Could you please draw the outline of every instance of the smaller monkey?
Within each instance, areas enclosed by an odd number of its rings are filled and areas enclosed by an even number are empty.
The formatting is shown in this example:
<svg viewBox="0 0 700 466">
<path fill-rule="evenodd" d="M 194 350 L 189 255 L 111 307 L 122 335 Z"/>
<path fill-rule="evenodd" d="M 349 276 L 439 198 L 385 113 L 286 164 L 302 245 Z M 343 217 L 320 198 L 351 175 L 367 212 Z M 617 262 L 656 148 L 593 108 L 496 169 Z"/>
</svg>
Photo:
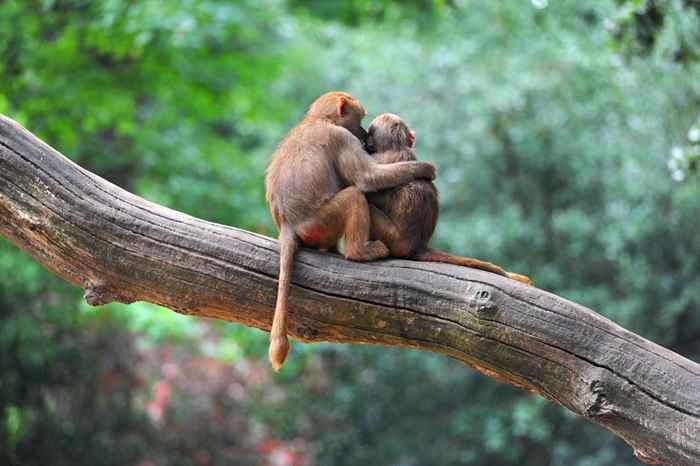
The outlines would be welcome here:
<svg viewBox="0 0 700 466">
<path fill-rule="evenodd" d="M 381 241 L 390 249 L 390 256 L 421 261 L 447 263 L 475 268 L 498 274 L 531 285 L 532 281 L 527 276 L 507 272 L 497 265 L 476 259 L 458 256 L 429 248 L 428 243 L 434 232 L 439 214 L 438 191 L 430 180 L 417 179 L 400 186 L 366 194 L 370 205 L 372 239 Z M 375 118 L 370 125 L 366 144 L 368 150 L 379 164 L 388 164 L 418 160 L 413 147 L 417 135 L 396 114 L 384 113 Z"/>
</svg>

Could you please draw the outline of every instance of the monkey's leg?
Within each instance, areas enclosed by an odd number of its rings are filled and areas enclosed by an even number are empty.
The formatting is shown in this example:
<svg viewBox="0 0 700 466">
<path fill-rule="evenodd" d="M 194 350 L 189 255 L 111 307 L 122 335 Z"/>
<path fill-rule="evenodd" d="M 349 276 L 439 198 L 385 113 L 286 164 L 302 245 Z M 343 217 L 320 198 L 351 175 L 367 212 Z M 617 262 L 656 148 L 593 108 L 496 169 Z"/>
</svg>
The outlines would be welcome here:
<svg viewBox="0 0 700 466">
<path fill-rule="evenodd" d="M 374 205 L 370 204 L 370 215 L 371 219 L 370 238 L 381 241 L 389 248 L 391 257 L 402 258 L 411 258 L 416 248 L 412 241 L 406 238 L 402 238 L 399 228 L 395 222 L 380 209 Z"/>
<path fill-rule="evenodd" d="M 382 211 L 377 207 L 370 203 L 369 205 L 371 222 L 370 227 L 370 239 L 379 240 L 388 245 L 399 239 L 398 230 L 394 222 Z"/>
<path fill-rule="evenodd" d="M 365 196 L 357 187 L 351 186 L 339 192 L 315 213 L 313 217 L 302 224 L 296 232 L 305 244 L 316 247 L 328 249 L 337 245 L 340 240 L 344 238 L 346 245 L 345 255 L 347 259 L 358 261 L 370 261 L 388 256 L 390 250 L 380 241 L 369 241 L 370 227 L 369 207 Z"/>
</svg>

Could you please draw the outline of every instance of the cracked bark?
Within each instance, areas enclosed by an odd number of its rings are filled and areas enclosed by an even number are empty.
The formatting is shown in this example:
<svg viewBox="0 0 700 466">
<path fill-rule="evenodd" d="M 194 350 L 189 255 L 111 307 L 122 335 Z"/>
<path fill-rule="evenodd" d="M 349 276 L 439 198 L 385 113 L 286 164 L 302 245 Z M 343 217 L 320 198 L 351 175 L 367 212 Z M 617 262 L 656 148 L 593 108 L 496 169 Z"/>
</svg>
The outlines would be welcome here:
<svg viewBox="0 0 700 466">
<path fill-rule="evenodd" d="M 369 343 L 417 348 L 442 353 L 503 382 L 528 389 L 616 433 L 631 445 L 639 459 L 651 464 L 700 465 L 700 365 L 628 331 L 587 308 L 547 292 L 477 270 L 445 265 L 393 260 L 366 264 L 349 262 L 333 255 L 304 250 L 297 254 L 290 303 L 290 332 L 296 340 L 307 342 Z M 142 300 L 162 305 L 181 313 L 221 319 L 269 330 L 274 306 L 278 262 L 277 243 L 270 238 L 191 217 L 145 200 L 119 188 L 74 164 L 10 119 L 0 116 L 0 233 L 57 275 L 85 289 L 85 298 L 91 305 Z"/>
</svg>

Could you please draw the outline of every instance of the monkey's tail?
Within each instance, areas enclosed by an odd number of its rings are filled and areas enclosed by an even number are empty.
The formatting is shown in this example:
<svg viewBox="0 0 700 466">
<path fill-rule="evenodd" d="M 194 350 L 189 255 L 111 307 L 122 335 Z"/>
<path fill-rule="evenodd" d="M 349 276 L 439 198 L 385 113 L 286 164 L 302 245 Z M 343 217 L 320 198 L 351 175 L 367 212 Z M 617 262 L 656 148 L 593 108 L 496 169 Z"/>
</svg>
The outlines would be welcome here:
<svg viewBox="0 0 700 466">
<path fill-rule="evenodd" d="M 269 350 L 269 359 L 272 366 L 275 371 L 279 370 L 285 362 L 290 346 L 287 335 L 287 322 L 289 290 L 293 271 L 293 267 L 294 255 L 298 246 L 298 242 L 293 231 L 287 225 L 282 225 L 279 236 L 280 254 L 280 268 L 277 297 L 275 311 L 271 330 Z"/>
<path fill-rule="evenodd" d="M 429 248 L 415 256 L 415 259 L 420 261 L 446 263 L 473 268 L 482 270 L 504 276 L 531 286 L 533 286 L 532 280 L 527 276 L 515 273 L 508 272 L 495 264 L 477 259 L 453 255 L 449 253 Z"/>
</svg>

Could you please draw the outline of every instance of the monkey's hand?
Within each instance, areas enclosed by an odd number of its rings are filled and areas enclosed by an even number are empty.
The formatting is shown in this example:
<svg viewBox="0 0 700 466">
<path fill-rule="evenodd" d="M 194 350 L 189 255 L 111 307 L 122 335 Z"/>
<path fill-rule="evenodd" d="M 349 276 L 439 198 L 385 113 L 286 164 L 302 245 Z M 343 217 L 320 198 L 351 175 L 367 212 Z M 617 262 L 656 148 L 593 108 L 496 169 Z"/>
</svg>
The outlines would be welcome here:
<svg viewBox="0 0 700 466">
<path fill-rule="evenodd" d="M 435 179 L 437 175 L 436 169 L 432 164 L 425 162 L 411 162 L 414 166 L 414 174 L 417 179 L 426 179 L 431 181 Z"/>
</svg>

